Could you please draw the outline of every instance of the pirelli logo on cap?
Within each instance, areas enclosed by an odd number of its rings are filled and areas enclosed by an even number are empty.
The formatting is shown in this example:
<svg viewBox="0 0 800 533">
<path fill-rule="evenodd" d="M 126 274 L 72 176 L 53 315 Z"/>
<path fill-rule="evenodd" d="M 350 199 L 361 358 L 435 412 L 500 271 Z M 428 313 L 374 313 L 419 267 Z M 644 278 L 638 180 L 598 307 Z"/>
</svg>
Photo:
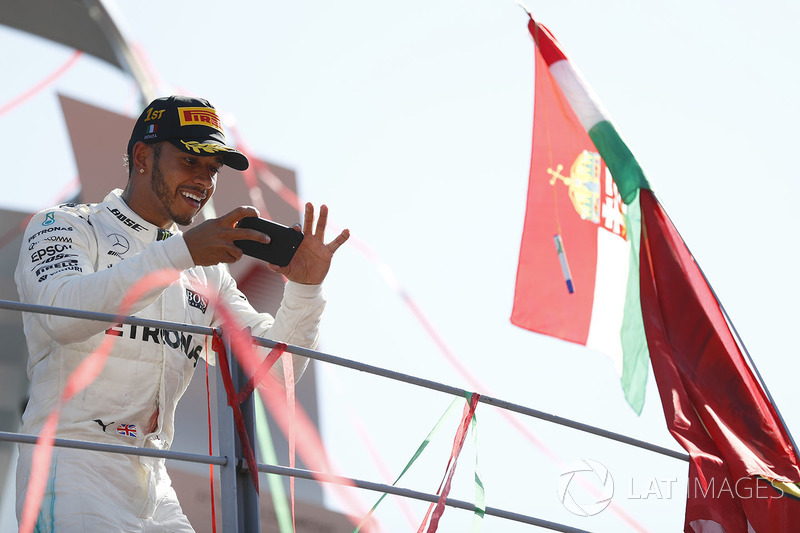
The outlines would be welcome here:
<svg viewBox="0 0 800 533">
<path fill-rule="evenodd" d="M 205 107 L 178 107 L 178 113 L 181 126 L 201 125 L 214 128 L 223 133 L 221 122 L 214 109 Z"/>
</svg>

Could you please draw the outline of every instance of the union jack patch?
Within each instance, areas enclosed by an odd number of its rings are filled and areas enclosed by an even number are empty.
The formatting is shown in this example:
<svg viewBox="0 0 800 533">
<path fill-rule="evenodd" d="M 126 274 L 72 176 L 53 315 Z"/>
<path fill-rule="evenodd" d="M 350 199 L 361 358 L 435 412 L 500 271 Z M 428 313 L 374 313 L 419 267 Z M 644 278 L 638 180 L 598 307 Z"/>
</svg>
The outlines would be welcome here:
<svg viewBox="0 0 800 533">
<path fill-rule="evenodd" d="M 137 429 L 135 424 L 121 424 L 117 426 L 116 430 L 118 434 L 130 437 L 137 437 Z"/>
</svg>

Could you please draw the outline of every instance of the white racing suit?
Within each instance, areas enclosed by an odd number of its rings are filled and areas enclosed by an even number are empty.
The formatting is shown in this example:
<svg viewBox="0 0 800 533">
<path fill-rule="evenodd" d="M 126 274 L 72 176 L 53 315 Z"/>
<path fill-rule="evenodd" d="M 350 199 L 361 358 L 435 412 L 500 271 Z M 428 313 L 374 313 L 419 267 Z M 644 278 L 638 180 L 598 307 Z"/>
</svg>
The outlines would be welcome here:
<svg viewBox="0 0 800 533">
<path fill-rule="evenodd" d="M 121 190 L 112 191 L 100 204 L 64 205 L 40 212 L 31 219 L 25 233 L 15 277 L 21 302 L 115 314 L 130 287 L 146 274 L 164 269 L 174 270 L 172 285 L 151 288 L 126 314 L 153 319 L 216 327 L 222 322 L 214 303 L 201 293 L 213 290 L 235 315 L 241 327 L 251 327 L 254 335 L 314 349 L 318 339 L 318 327 L 324 304 L 321 286 L 287 283 L 281 307 L 275 318 L 255 312 L 224 267 L 196 267 L 180 232 L 173 226 L 172 234 L 141 219 L 120 197 Z M 110 335 L 116 341 L 100 375 L 61 409 L 57 437 L 168 449 L 173 438 L 175 406 L 187 387 L 199 360 L 206 357 L 212 343 L 203 336 L 165 329 L 108 323 L 24 312 L 23 319 L 29 354 L 27 371 L 31 384 L 30 398 L 23 416 L 23 433 L 38 434 L 51 410 L 56 407 L 66 382 L 78 365 Z M 161 459 L 60 448 L 55 449 L 36 531 L 74 532 L 193 531 L 182 512 Z M 17 514 L 20 518 L 32 463 L 33 445 L 21 445 L 17 474 Z M 304 370 L 307 359 L 292 355 L 297 377 Z M 273 374 L 281 380 L 282 366 L 276 363 Z"/>
</svg>

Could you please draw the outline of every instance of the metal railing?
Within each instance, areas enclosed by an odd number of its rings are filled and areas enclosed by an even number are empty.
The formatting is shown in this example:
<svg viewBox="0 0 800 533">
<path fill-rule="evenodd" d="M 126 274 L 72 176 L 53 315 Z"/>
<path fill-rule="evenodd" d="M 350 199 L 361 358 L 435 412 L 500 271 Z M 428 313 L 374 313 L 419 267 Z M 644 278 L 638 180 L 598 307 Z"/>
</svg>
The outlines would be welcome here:
<svg viewBox="0 0 800 533">
<path fill-rule="evenodd" d="M 217 465 L 220 469 L 220 475 L 222 520 L 226 533 L 259 531 L 259 516 L 258 495 L 251 481 L 234 425 L 233 411 L 227 404 L 227 398 L 219 370 L 217 376 L 217 403 L 219 455 L 203 455 L 176 451 L 57 438 L 53 445 L 96 451 L 163 458 L 181 461 Z M 181 331 L 203 335 L 222 334 L 227 353 L 231 354 L 229 338 L 221 330 L 209 327 L 157 320 L 0 300 L 0 308 L 24 312 L 56 315 L 112 323 L 120 323 Z M 690 460 L 687 454 L 593 426 L 482 394 L 479 402 L 591 434 L 684 461 Z M 316 360 L 464 398 L 473 392 L 433 381 L 297 346 L 289 345 L 286 351 Z M 439 495 L 322 472 L 258 463 L 257 468 L 259 472 L 339 484 L 430 502 L 438 501 Z M 581 529 L 502 509 L 486 506 L 484 514 L 565 533 L 589 533 Z M 0 441 L 10 441 L 35 445 L 38 436 L 0 431 Z M 253 396 L 240 405 L 251 441 L 253 442 Z M 235 358 L 230 357 L 233 384 L 237 390 L 246 379 Z M 447 497 L 445 505 L 474 512 L 477 507 L 472 503 Z M 265 338 L 253 337 L 254 343 L 267 348 L 274 348 L 278 342 Z"/>
</svg>

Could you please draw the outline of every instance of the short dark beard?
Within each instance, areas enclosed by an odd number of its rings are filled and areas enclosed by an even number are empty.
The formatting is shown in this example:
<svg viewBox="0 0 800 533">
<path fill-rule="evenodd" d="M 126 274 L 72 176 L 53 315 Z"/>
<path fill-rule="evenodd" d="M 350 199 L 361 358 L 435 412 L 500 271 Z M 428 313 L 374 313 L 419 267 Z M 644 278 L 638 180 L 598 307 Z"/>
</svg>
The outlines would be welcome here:
<svg viewBox="0 0 800 533">
<path fill-rule="evenodd" d="M 174 200 L 174 191 L 170 191 L 160 169 L 160 164 L 159 160 L 161 152 L 161 144 L 156 144 L 153 148 L 153 168 L 151 182 L 152 189 L 155 195 L 161 202 L 170 218 L 179 225 L 186 226 L 190 225 L 196 216 L 181 216 L 174 213 L 172 208 Z"/>
</svg>

